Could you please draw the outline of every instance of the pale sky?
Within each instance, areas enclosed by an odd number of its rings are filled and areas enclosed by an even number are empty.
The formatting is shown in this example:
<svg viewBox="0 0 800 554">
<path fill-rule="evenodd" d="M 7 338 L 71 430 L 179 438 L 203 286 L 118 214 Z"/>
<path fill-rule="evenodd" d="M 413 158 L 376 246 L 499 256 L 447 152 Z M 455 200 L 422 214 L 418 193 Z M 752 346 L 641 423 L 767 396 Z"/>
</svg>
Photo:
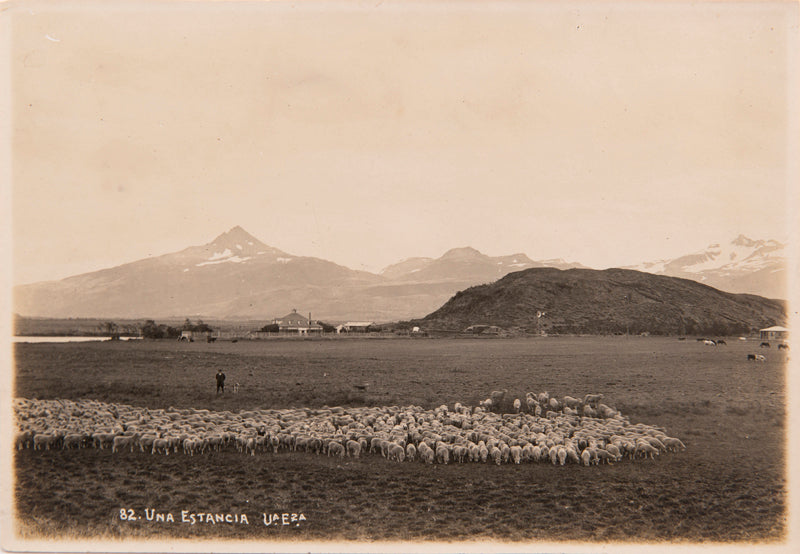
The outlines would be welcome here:
<svg viewBox="0 0 800 554">
<path fill-rule="evenodd" d="M 437 257 L 450 248 L 469 245 L 491 256 L 523 252 L 534 259 L 561 258 L 600 268 L 678 256 L 745 234 L 751 238 L 789 240 L 786 193 L 796 181 L 797 112 L 797 4 L 793 2 L 686 3 L 374 2 L 273 3 L 13 3 L 2 16 L 11 18 L 12 163 L 14 283 L 55 279 L 203 244 L 237 224 L 267 244 L 296 255 L 317 256 L 354 268 L 374 271 L 411 256 Z"/>
</svg>

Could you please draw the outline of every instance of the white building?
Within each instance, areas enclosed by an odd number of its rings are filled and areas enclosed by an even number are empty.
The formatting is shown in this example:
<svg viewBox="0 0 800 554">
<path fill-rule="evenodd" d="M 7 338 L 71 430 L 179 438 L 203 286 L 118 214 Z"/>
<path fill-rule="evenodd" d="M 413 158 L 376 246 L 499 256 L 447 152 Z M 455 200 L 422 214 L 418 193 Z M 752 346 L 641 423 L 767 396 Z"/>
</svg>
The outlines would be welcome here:
<svg viewBox="0 0 800 554">
<path fill-rule="evenodd" d="M 774 326 L 767 328 L 760 330 L 760 339 L 768 341 L 769 340 L 783 341 L 788 340 L 788 334 L 789 330 L 787 328 L 780 326 Z"/>
</svg>

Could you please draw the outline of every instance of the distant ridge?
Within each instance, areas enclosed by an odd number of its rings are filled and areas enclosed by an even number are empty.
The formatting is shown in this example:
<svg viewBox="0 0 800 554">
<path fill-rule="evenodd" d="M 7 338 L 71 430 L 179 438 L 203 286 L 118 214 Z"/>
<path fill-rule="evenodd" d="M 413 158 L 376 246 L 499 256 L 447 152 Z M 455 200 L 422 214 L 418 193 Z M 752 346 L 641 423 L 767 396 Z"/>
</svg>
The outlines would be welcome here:
<svg viewBox="0 0 800 554">
<path fill-rule="evenodd" d="M 606 270 L 534 268 L 510 274 L 492 284 L 473 287 L 458 293 L 440 308 L 417 322 L 425 328 L 461 331 L 473 325 L 490 325 L 526 333 L 584 333 L 588 334 L 645 333 L 664 335 L 693 334 L 728 335 L 744 333 L 784 322 L 786 317 L 784 303 L 752 295 L 727 293 L 690 280 L 649 274 L 632 270 L 614 269 Z"/>
<path fill-rule="evenodd" d="M 559 259 L 533 260 L 523 253 L 500 256 L 488 256 L 469 246 L 450 249 L 438 258 L 415 257 L 390 265 L 378 274 L 354 270 L 327 260 L 288 253 L 263 242 L 236 225 L 206 244 L 60 280 L 21 285 L 14 288 L 14 311 L 23 316 L 38 317 L 169 318 L 201 315 L 210 318 L 272 318 L 296 309 L 326 320 L 358 320 L 391 321 L 418 318 L 439 308 L 457 292 L 473 286 L 494 282 L 510 273 L 529 269 L 550 267 L 558 269 L 587 268 L 580 264 Z M 728 246 L 713 245 L 706 251 L 668 261 L 642 265 L 639 269 L 654 273 L 671 272 L 716 286 L 716 281 L 725 281 L 733 292 L 743 289 L 754 292 L 765 289 L 782 298 L 780 282 L 785 280 L 786 266 L 782 245 L 775 241 L 756 241 L 740 236 Z"/>
<path fill-rule="evenodd" d="M 14 290 L 15 312 L 25 317 L 180 318 L 188 315 L 223 318 L 274 318 L 296 308 L 319 319 L 388 321 L 418 317 L 437 308 L 457 291 L 473 285 L 493 281 L 511 271 L 540 264 L 521 254 L 491 258 L 470 247 L 452 249 L 437 259 L 417 258 L 389 266 L 380 275 L 354 270 L 322 259 L 295 255 L 266 244 L 236 225 L 207 244 L 188 247 L 182 250 L 60 280 L 17 286 Z"/>
<path fill-rule="evenodd" d="M 453 280 L 479 282 L 491 282 L 513 271 L 535 267 L 555 267 L 561 269 L 586 266 L 575 263 L 569 263 L 562 260 L 533 261 L 526 254 L 520 253 L 510 255 L 493 257 L 486 255 L 471 247 L 452 248 L 438 258 L 411 258 L 384 268 L 379 274 L 396 281 L 411 282 L 424 282 Z"/>
<path fill-rule="evenodd" d="M 38 283 L 16 287 L 14 311 L 24 316 L 137 318 L 148 317 L 178 317 L 188 314 L 222 317 L 273 317 L 296 308 L 318 312 L 320 304 L 329 303 L 336 292 L 381 283 L 383 279 L 369 272 L 357 271 L 322 259 L 292 255 L 265 244 L 237 226 L 204 245 L 189 247 L 183 250 L 57 281 Z"/>
</svg>

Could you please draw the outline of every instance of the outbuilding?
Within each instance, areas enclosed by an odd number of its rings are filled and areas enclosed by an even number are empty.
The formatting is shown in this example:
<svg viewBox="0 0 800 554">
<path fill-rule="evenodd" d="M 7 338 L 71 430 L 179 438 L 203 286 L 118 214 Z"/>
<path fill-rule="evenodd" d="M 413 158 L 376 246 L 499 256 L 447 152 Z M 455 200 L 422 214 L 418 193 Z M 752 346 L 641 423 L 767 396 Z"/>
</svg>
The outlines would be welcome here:
<svg viewBox="0 0 800 554">
<path fill-rule="evenodd" d="M 199 331 L 183 330 L 178 340 L 181 341 L 193 342 L 197 340 L 208 342 L 211 337 L 211 331 Z"/>
<path fill-rule="evenodd" d="M 360 321 L 351 321 L 344 323 L 341 327 L 341 331 L 348 332 L 367 332 L 374 322 Z"/>
<path fill-rule="evenodd" d="M 773 340 L 780 341 L 784 341 L 788 339 L 788 329 L 784 327 L 780 326 L 773 326 L 760 330 L 760 339 L 766 341 Z"/>
</svg>

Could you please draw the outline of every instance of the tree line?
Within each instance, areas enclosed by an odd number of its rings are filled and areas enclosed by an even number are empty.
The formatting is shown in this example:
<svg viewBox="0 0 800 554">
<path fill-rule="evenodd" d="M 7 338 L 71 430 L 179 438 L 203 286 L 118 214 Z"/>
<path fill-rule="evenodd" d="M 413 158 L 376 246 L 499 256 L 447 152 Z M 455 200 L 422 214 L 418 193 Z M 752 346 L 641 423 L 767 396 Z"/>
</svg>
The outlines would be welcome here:
<svg viewBox="0 0 800 554">
<path fill-rule="evenodd" d="M 180 337 L 183 331 L 203 332 L 213 332 L 212 328 L 201 320 L 198 320 L 197 323 L 192 323 L 188 317 L 181 327 L 175 327 L 164 324 L 158 324 L 153 320 L 148 320 L 141 326 L 141 336 L 144 338 L 158 339 L 165 338 L 176 338 Z"/>
</svg>

